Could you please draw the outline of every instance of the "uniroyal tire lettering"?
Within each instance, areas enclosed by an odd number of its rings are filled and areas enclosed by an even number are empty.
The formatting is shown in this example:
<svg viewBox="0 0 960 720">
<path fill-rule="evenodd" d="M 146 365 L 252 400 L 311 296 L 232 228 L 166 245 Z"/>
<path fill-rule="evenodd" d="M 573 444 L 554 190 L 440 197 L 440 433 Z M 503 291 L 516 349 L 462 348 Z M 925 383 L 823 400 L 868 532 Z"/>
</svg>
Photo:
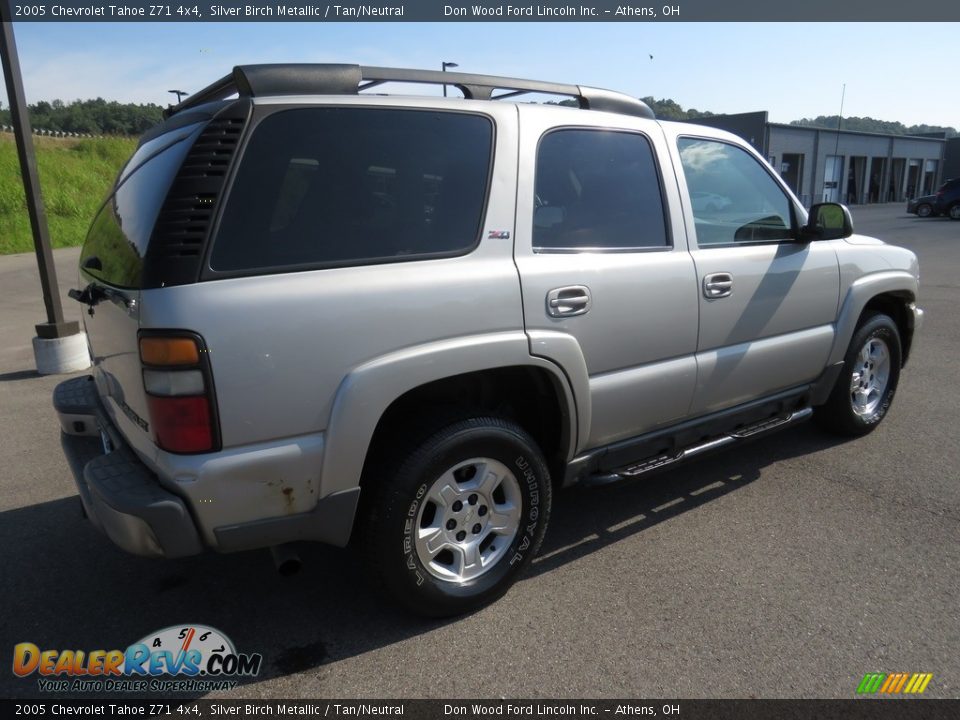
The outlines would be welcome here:
<svg viewBox="0 0 960 720">
<path fill-rule="evenodd" d="M 528 515 L 530 522 L 525 528 L 527 534 L 522 539 L 509 563 L 511 566 L 523 561 L 525 552 L 531 547 L 531 539 L 535 534 L 540 513 L 539 508 L 539 485 L 537 476 L 530 464 L 524 456 L 518 456 L 513 463 L 519 469 L 526 483 L 528 491 L 530 510 Z"/>
<path fill-rule="evenodd" d="M 405 564 L 408 569 L 416 576 L 416 582 L 418 586 L 422 584 L 424 580 L 422 576 L 417 569 L 416 562 L 413 556 L 413 544 L 412 537 L 414 522 L 420 502 L 427 490 L 427 484 L 422 484 L 416 493 L 415 498 L 408 509 L 407 516 L 404 522 L 403 536 L 402 541 L 403 553 L 406 557 Z"/>
<path fill-rule="evenodd" d="M 532 522 L 527 527 L 528 534 L 532 537 L 534 533 L 539 515 L 539 487 L 536 475 L 529 463 L 523 456 L 519 456 L 515 461 L 516 467 L 521 470 L 529 491 L 529 499 L 530 505 L 529 520 Z"/>
</svg>

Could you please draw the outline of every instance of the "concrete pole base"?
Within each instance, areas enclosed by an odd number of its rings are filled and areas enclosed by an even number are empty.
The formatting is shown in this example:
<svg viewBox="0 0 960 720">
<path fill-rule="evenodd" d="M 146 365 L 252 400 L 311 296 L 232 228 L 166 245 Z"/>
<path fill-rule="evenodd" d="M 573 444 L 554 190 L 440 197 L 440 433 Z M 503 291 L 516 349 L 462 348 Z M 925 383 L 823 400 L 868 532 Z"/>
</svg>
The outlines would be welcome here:
<svg viewBox="0 0 960 720">
<path fill-rule="evenodd" d="M 79 371 L 87 368 L 91 365 L 88 348 L 86 334 L 81 332 L 59 338 L 47 339 L 36 337 L 32 340 L 37 372 L 42 375 L 61 374 Z"/>
</svg>

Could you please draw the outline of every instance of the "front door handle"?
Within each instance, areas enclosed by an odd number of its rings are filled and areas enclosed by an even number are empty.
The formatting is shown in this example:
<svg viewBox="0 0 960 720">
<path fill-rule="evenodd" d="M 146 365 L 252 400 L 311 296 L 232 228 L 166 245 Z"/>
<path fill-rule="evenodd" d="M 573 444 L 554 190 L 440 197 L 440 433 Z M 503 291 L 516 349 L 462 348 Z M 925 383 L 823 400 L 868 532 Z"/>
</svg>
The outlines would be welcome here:
<svg viewBox="0 0 960 720">
<path fill-rule="evenodd" d="M 731 274 L 726 272 L 719 272 L 706 275 L 703 279 L 703 293 L 705 297 L 713 299 L 727 297 L 732 294 L 733 284 L 733 278 Z"/>
<path fill-rule="evenodd" d="M 592 304 L 589 288 L 581 285 L 576 285 L 552 289 L 546 294 L 547 314 L 553 317 L 565 317 L 586 314 L 589 310 Z"/>
</svg>

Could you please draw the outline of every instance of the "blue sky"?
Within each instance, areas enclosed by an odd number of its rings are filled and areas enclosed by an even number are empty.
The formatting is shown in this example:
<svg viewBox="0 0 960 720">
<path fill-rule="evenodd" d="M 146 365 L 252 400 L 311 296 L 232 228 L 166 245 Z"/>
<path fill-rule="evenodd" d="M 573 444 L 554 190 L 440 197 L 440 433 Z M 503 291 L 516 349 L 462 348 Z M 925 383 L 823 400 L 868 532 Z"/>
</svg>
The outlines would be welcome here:
<svg viewBox="0 0 960 720">
<path fill-rule="evenodd" d="M 28 101 L 98 97 L 134 102 L 169 102 L 168 89 L 198 90 L 237 64 L 267 62 L 340 62 L 438 69 L 442 60 L 458 62 L 460 71 L 515 76 L 606 87 L 639 96 L 670 97 L 685 107 L 718 112 L 742 112 L 767 109 L 773 122 L 838 113 L 843 83 L 847 83 L 843 115 L 960 127 L 960 100 L 941 82 L 957 35 L 957 23 L 810 23 L 436 23 L 269 23 L 15 23 L 15 28 Z"/>
</svg>

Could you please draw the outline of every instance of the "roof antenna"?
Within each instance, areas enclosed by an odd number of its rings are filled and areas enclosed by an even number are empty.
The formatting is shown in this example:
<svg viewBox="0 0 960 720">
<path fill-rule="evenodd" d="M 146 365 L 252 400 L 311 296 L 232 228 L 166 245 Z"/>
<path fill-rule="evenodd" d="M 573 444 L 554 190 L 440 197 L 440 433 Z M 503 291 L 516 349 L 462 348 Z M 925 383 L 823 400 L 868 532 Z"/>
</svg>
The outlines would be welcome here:
<svg viewBox="0 0 960 720">
<path fill-rule="evenodd" d="M 843 85 L 840 108 L 840 112 L 838 118 L 838 123 L 836 140 L 835 147 L 835 156 L 838 155 L 839 140 L 840 136 L 842 119 L 843 108 L 845 95 L 845 82 Z"/>
</svg>

